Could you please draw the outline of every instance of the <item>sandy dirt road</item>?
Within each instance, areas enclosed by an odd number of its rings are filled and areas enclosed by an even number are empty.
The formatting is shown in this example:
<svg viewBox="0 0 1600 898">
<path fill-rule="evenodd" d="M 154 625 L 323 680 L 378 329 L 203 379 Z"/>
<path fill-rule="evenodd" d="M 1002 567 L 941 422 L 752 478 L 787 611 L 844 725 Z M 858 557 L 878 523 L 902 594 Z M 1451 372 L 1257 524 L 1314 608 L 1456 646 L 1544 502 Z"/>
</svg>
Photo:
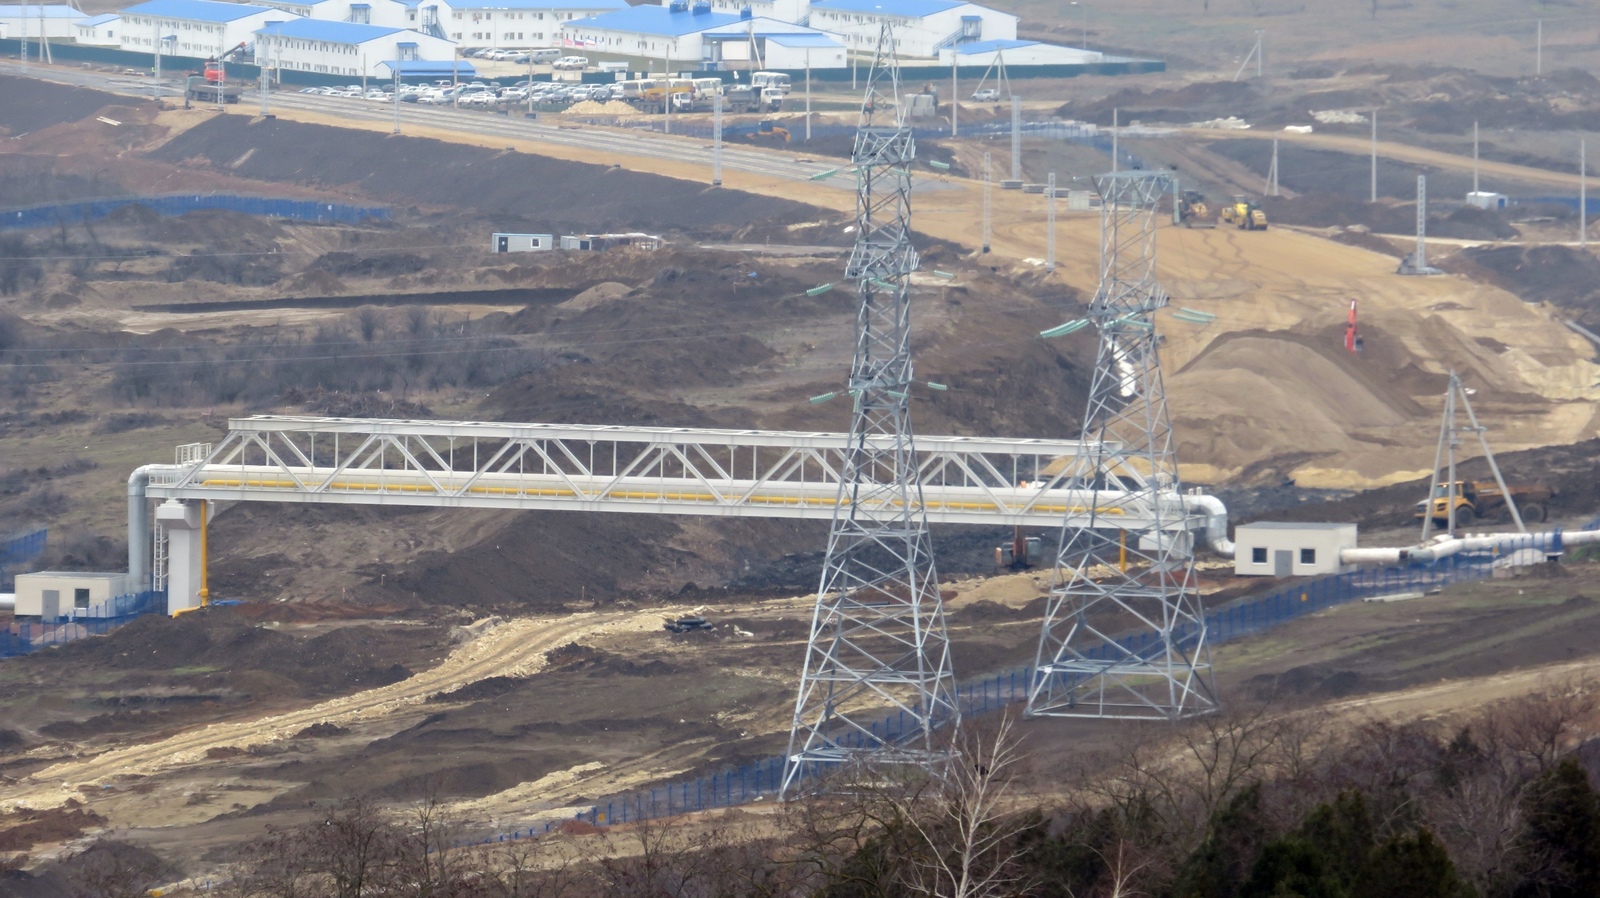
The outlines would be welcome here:
<svg viewBox="0 0 1600 898">
<path fill-rule="evenodd" d="M 149 743 L 128 746 L 47 767 L 9 788 L 0 805 L 0 810 L 52 807 L 81 796 L 79 787 L 107 783 L 129 777 L 144 777 L 207 764 L 209 753 L 219 749 L 238 749 L 287 739 L 314 723 L 344 724 L 399 716 L 424 702 L 431 695 L 493 676 L 528 676 L 547 665 L 546 652 L 571 642 L 599 638 L 609 634 L 655 630 L 660 628 L 661 612 L 649 609 L 640 611 L 574 614 L 560 617 L 479 622 L 480 634 L 457 649 L 442 664 L 402 681 L 296 710 L 258 718 L 210 724 Z"/>
</svg>

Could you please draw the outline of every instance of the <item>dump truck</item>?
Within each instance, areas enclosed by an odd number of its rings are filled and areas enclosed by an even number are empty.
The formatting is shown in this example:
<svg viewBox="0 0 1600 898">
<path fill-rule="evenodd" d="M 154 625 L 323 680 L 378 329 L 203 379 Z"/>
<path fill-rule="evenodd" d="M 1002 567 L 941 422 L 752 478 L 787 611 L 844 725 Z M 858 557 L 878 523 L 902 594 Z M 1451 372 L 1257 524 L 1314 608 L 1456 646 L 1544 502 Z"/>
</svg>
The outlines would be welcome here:
<svg viewBox="0 0 1600 898">
<path fill-rule="evenodd" d="M 186 95 L 189 99 L 204 103 L 215 103 L 219 101 L 227 103 L 239 103 L 243 88 L 237 85 L 214 83 L 199 75 L 190 75 L 186 82 Z"/>
<path fill-rule="evenodd" d="M 1190 190 L 1184 190 L 1181 195 L 1179 201 L 1179 221 L 1185 227 L 1207 229 L 1214 228 L 1217 224 L 1211 217 L 1208 205 L 1203 195 L 1196 191 Z"/>
<path fill-rule="evenodd" d="M 1495 519 L 1505 521 L 1512 520 L 1505 495 L 1494 481 L 1457 481 L 1455 485 L 1456 522 L 1458 527 L 1470 526 L 1475 520 Z M 1507 488 L 1525 523 L 1544 522 L 1548 515 L 1547 503 L 1556 495 L 1555 490 L 1543 484 L 1513 485 Z M 1431 499 L 1418 501 L 1414 517 L 1420 519 L 1431 510 L 1432 520 L 1439 525 L 1448 525 L 1451 486 L 1447 483 L 1437 483 Z"/>
<path fill-rule="evenodd" d="M 1268 226 L 1267 216 L 1258 202 L 1241 195 L 1235 195 L 1228 204 L 1222 206 L 1218 223 L 1231 224 L 1242 230 L 1266 230 Z"/>
</svg>

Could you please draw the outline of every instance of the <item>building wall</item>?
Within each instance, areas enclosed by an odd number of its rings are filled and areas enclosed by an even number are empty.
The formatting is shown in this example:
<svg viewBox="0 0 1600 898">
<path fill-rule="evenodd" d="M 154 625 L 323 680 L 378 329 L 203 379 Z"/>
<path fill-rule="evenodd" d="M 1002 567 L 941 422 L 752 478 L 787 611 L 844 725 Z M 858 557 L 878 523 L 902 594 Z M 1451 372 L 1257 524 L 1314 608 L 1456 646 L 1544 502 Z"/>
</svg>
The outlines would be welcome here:
<svg viewBox="0 0 1600 898">
<path fill-rule="evenodd" d="M 75 37 L 79 44 L 98 46 L 120 46 L 119 37 L 123 25 L 119 18 L 96 26 L 77 26 Z"/>
<path fill-rule="evenodd" d="M 800 23 L 810 11 L 810 0 L 706 0 L 714 13 L 739 14 L 744 8 L 749 8 L 755 17 L 764 17 L 787 23 Z M 670 7 L 672 0 L 660 0 L 659 6 Z"/>
<path fill-rule="evenodd" d="M 20 617 L 37 617 L 41 615 L 45 590 L 57 590 L 59 594 L 59 611 L 61 616 L 70 616 L 75 609 L 75 589 L 89 590 L 89 608 L 93 609 L 124 593 L 125 575 L 90 575 L 55 572 L 41 572 L 16 575 L 16 602 L 14 613 Z"/>
<path fill-rule="evenodd" d="M 531 48 L 560 46 L 563 36 L 562 23 L 591 16 L 610 9 L 503 9 L 470 7 L 467 0 L 459 0 L 454 4 L 443 0 L 439 14 L 441 26 L 449 38 L 464 47 Z"/>
<path fill-rule="evenodd" d="M 344 44 L 267 34 L 257 35 L 257 60 L 280 69 L 362 77 L 393 78 L 383 62 L 399 58 L 398 42 L 416 43 L 419 57 L 428 60 L 448 60 L 454 58 L 455 48 L 451 42 L 409 31 L 400 31 L 358 44 Z"/>
<path fill-rule="evenodd" d="M 786 48 L 767 40 L 764 47 L 763 65 L 767 68 L 802 72 L 807 66 L 807 53 L 806 49 Z M 815 48 L 809 49 L 809 67 L 814 70 L 828 68 L 843 68 L 848 65 L 847 50 L 843 47 L 830 49 Z M 786 104 L 786 109 L 798 109 L 804 90 L 804 77 L 794 79 L 790 98 Z"/>
<path fill-rule="evenodd" d="M 1235 572 L 1239 575 L 1272 576 L 1276 573 L 1276 552 L 1290 552 L 1290 576 L 1307 576 L 1340 573 L 1339 553 L 1342 548 L 1355 548 L 1357 540 L 1357 525 L 1349 524 L 1336 529 L 1301 529 L 1259 528 L 1243 524 L 1235 529 Z M 1314 551 L 1315 559 L 1309 561 L 1301 554 L 1306 550 Z"/>
<path fill-rule="evenodd" d="M 257 0 L 259 4 L 284 10 L 303 17 L 327 21 L 356 22 L 378 26 L 400 28 L 415 28 L 417 22 L 415 9 L 395 0 L 325 0 L 319 3 L 302 3 L 295 0 Z M 363 11 L 365 18 L 356 17 L 353 7 L 364 1 L 369 8 Z"/>
<path fill-rule="evenodd" d="M 230 49 L 241 43 L 254 43 L 254 32 L 272 21 L 285 21 L 295 16 L 278 9 L 250 15 L 227 23 L 213 23 L 134 14 L 124 15 L 119 40 L 122 49 L 154 54 L 158 38 L 176 35 L 177 41 L 165 43 L 161 50 L 167 54 L 205 58 Z"/>
<path fill-rule="evenodd" d="M 76 23 L 89 16 L 83 16 L 75 18 L 30 16 L 26 17 L 19 15 L 14 7 L 8 13 L 4 7 L 0 7 L 0 26 L 4 36 L 16 39 L 26 38 L 30 41 L 36 41 L 42 32 L 49 39 L 68 39 L 77 37 Z"/>
<path fill-rule="evenodd" d="M 886 18 L 894 25 L 897 54 L 902 57 L 935 57 L 937 45 L 962 27 L 962 16 L 979 16 L 982 20 L 981 40 L 1015 40 L 1018 20 L 1016 16 L 972 4 L 968 4 L 921 18 L 912 18 L 812 7 L 809 22 L 811 27 L 839 35 L 848 48 L 859 53 L 870 53 L 875 47 L 882 22 Z"/>
</svg>

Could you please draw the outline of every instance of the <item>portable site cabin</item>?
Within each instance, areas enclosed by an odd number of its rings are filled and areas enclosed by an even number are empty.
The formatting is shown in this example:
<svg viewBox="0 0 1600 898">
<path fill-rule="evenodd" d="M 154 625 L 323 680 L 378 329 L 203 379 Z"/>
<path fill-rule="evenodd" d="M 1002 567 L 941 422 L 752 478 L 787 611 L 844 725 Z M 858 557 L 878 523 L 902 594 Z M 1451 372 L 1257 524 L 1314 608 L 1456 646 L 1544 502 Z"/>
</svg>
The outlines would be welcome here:
<svg viewBox="0 0 1600 898">
<path fill-rule="evenodd" d="M 505 253 L 552 251 L 555 247 L 554 236 L 550 234 L 493 233 L 491 251 L 496 254 Z"/>
<path fill-rule="evenodd" d="M 1352 523 L 1256 522 L 1235 527 L 1235 574 L 1250 576 L 1305 576 L 1341 573 L 1340 554 L 1342 549 L 1357 547 L 1357 525 Z"/>
<path fill-rule="evenodd" d="M 48 571 L 18 574 L 15 579 L 15 615 L 19 618 L 36 618 L 46 621 L 77 615 L 93 615 L 97 609 L 126 592 L 127 575 L 123 573 L 71 572 Z"/>
</svg>

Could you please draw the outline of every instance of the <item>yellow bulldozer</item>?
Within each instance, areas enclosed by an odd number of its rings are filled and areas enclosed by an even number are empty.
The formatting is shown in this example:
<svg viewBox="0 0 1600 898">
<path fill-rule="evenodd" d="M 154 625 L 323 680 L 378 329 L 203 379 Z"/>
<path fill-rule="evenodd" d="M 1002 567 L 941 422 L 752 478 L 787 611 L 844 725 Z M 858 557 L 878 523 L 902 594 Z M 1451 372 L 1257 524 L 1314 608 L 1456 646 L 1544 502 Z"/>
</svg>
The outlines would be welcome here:
<svg viewBox="0 0 1600 898">
<path fill-rule="evenodd" d="M 1184 190 L 1179 199 L 1179 220 L 1183 227 L 1208 229 L 1217 226 L 1211 218 L 1209 208 L 1203 195 L 1196 191 L 1190 190 Z"/>
<path fill-rule="evenodd" d="M 1266 230 L 1268 226 L 1268 218 L 1258 202 L 1240 194 L 1232 197 L 1230 202 L 1222 206 L 1219 218 L 1220 223 L 1233 225 L 1242 230 Z"/>
</svg>

